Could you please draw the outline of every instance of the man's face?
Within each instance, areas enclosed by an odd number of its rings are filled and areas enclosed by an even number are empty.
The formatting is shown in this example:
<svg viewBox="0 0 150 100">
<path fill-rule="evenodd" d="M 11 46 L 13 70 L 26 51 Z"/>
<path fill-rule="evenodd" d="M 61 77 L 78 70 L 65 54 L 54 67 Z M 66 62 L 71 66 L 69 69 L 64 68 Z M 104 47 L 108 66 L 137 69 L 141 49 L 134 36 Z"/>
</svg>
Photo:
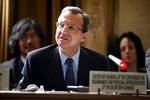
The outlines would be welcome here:
<svg viewBox="0 0 150 100">
<path fill-rule="evenodd" d="M 82 33 L 83 27 L 83 19 L 81 15 L 79 14 L 73 14 L 67 11 L 67 12 L 64 13 L 60 15 L 59 20 L 58 18 L 56 33 L 55 38 L 58 45 L 63 49 L 78 49 L 81 43 L 82 42 L 86 39 L 87 35 L 87 33 Z"/>
<path fill-rule="evenodd" d="M 21 53 L 21 54 L 26 56 L 28 52 L 29 52 L 38 48 L 40 48 L 40 39 L 33 27 L 31 27 L 27 30 L 29 31 L 25 31 L 27 32 L 23 34 L 25 35 L 19 40 L 19 46 Z"/>
</svg>

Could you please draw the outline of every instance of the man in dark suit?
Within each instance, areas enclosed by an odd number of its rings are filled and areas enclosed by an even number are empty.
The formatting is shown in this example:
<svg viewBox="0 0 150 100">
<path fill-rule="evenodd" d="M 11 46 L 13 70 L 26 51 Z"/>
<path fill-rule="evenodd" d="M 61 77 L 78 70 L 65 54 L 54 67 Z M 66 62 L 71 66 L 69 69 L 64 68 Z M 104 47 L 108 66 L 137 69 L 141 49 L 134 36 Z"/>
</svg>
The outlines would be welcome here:
<svg viewBox="0 0 150 100">
<path fill-rule="evenodd" d="M 31 84 L 35 84 L 38 86 L 43 85 L 45 90 L 51 90 L 62 91 L 67 90 L 67 80 L 73 80 L 71 84 L 69 82 L 69 85 L 79 85 L 88 86 L 89 84 L 89 74 L 90 70 L 97 70 L 106 71 L 107 69 L 107 61 L 105 56 L 82 46 L 81 45 L 87 38 L 88 37 L 89 17 L 80 8 L 76 7 L 68 6 L 63 9 L 59 17 L 58 17 L 56 33 L 55 37 L 57 44 L 52 45 L 30 52 L 27 56 L 26 63 L 23 70 L 23 77 L 19 84 L 18 85 L 19 88 L 25 88 L 29 85 Z M 73 70 L 70 74 L 69 79 L 66 77 L 68 74 L 69 65 L 66 64 L 66 59 L 67 59 L 70 58 L 73 60 L 71 65 L 69 66 L 73 66 Z"/>
<path fill-rule="evenodd" d="M 25 62 L 25 58 L 28 52 L 44 46 L 45 46 L 45 36 L 39 24 L 35 21 L 29 18 L 24 18 L 26 19 L 19 20 L 13 27 L 11 34 L 9 38 L 8 45 L 9 46 L 13 57 L 9 60 L 4 62 L 1 64 L 0 63 L 0 67 L 7 68 L 11 69 L 10 70 L 10 89 L 16 88 L 16 87 L 18 83 L 22 77 L 22 76 L 21 72 Z"/>
</svg>

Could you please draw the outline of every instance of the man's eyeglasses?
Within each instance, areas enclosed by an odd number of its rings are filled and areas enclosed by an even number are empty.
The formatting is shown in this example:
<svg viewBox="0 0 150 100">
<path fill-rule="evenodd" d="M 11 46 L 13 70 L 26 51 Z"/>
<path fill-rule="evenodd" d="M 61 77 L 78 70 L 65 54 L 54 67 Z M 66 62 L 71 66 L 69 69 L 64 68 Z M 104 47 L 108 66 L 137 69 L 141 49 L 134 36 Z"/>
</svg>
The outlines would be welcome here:
<svg viewBox="0 0 150 100">
<path fill-rule="evenodd" d="M 33 32 L 30 33 L 26 33 L 22 34 L 23 35 L 19 38 L 22 40 L 27 41 L 27 39 L 30 39 L 28 38 L 33 39 L 38 37 L 37 33 Z"/>
<path fill-rule="evenodd" d="M 56 24 L 57 28 L 62 29 L 66 26 L 67 30 L 71 32 L 76 32 L 78 30 L 82 31 L 82 29 L 77 27 L 78 26 L 76 26 L 72 24 L 68 24 L 61 22 L 56 22 Z"/>
</svg>

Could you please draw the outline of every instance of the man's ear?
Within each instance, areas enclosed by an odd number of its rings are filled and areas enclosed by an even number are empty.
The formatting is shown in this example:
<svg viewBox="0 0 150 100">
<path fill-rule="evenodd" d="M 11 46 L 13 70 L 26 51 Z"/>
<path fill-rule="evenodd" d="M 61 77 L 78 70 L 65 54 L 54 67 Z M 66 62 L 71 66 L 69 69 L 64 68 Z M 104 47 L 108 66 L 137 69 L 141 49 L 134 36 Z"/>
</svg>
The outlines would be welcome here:
<svg viewBox="0 0 150 100">
<path fill-rule="evenodd" d="M 81 33 L 83 34 L 82 42 L 86 41 L 88 37 L 89 33 L 90 32 Z"/>
</svg>

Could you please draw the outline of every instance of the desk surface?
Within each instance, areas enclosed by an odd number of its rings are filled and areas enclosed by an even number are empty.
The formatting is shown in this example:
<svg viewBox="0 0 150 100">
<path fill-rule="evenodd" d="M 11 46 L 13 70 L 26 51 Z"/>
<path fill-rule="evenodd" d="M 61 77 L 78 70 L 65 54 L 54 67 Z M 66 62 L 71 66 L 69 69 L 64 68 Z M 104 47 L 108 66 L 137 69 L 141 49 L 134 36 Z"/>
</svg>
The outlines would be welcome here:
<svg viewBox="0 0 150 100">
<path fill-rule="evenodd" d="M 59 92 L 53 92 L 47 93 L 49 92 L 44 93 L 46 92 L 41 93 L 25 92 L 4 92 L 0 91 L 0 100 L 150 100 L 150 96 L 146 95 L 137 96 L 135 95 L 100 95 L 96 94 L 84 93 L 75 93 Z"/>
</svg>

